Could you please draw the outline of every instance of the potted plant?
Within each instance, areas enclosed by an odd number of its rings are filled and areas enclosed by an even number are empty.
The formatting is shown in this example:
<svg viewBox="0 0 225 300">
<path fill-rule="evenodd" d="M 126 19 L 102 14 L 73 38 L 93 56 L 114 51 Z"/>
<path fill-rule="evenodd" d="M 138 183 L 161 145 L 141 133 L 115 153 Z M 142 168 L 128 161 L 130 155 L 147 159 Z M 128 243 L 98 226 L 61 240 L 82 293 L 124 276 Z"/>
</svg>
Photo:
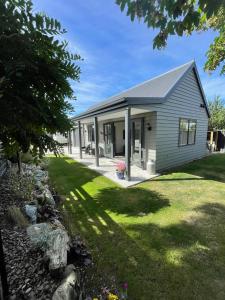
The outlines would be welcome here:
<svg viewBox="0 0 225 300">
<path fill-rule="evenodd" d="M 126 169 L 126 165 L 125 162 L 121 161 L 119 162 L 117 162 L 116 165 L 116 174 L 119 179 L 124 179 L 124 174 Z"/>
</svg>

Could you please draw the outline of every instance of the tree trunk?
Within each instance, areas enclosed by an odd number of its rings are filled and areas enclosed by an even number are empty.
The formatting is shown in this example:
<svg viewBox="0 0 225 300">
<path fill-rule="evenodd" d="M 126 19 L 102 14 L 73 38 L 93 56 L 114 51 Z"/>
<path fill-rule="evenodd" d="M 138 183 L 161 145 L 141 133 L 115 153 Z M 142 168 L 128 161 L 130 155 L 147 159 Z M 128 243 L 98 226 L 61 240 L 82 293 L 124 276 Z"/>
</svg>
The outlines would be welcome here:
<svg viewBox="0 0 225 300">
<path fill-rule="evenodd" d="M 17 160 L 18 168 L 18 172 L 21 176 L 22 167 L 21 169 L 21 158 L 20 153 L 21 152 L 17 151 Z"/>
</svg>

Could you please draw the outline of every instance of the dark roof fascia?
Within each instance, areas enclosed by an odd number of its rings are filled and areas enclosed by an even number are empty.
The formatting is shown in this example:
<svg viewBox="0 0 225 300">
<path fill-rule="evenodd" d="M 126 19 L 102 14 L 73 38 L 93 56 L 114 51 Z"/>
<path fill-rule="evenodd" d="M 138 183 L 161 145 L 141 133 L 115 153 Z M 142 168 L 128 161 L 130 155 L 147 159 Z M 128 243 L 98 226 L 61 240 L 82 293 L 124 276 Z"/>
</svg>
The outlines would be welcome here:
<svg viewBox="0 0 225 300">
<path fill-rule="evenodd" d="M 114 103 L 105 108 L 99 108 L 95 110 L 91 111 L 87 111 L 84 113 L 78 115 L 74 117 L 72 117 L 72 120 L 75 121 L 81 120 L 87 118 L 100 115 L 107 112 L 118 110 L 120 108 L 122 108 L 128 106 L 127 102 L 125 98 L 122 99 L 124 100 L 120 102 L 122 103 Z"/>
<path fill-rule="evenodd" d="M 206 111 L 207 111 L 208 117 L 209 119 L 210 117 L 210 113 L 206 98 L 202 85 L 198 71 L 196 64 L 194 62 L 194 72 L 196 76 L 200 91 L 202 96 Z"/>
<path fill-rule="evenodd" d="M 158 97 L 159 98 L 145 97 L 127 97 L 118 103 L 119 102 L 114 103 L 114 102 L 108 104 L 108 107 L 104 108 L 99 108 L 95 110 L 88 112 L 83 113 L 72 118 L 73 121 L 76 121 L 90 117 L 100 115 L 104 113 L 114 111 L 119 109 L 120 108 L 131 106 L 136 106 L 150 104 L 159 104 L 164 102 L 164 98 Z"/>
<path fill-rule="evenodd" d="M 104 103 L 102 104 L 96 105 L 96 107 L 91 108 L 82 113 L 79 114 L 73 117 L 72 119 L 84 118 L 85 116 L 90 114 L 101 110 L 105 108 L 111 107 L 117 104 L 123 103 L 125 100 L 125 98 L 123 97 L 118 99 L 117 99 L 111 102 Z"/>
</svg>

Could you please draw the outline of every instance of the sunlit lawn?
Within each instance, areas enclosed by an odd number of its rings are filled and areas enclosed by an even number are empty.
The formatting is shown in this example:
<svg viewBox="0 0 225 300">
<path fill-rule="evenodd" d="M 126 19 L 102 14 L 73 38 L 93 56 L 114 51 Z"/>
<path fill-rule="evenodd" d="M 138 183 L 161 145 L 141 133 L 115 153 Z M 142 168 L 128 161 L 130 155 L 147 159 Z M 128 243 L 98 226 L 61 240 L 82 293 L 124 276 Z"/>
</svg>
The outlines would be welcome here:
<svg viewBox="0 0 225 300">
<path fill-rule="evenodd" d="M 49 170 L 51 181 L 59 193 L 68 197 L 62 206 L 65 216 L 65 221 L 70 230 L 74 234 L 78 232 L 85 238 L 93 254 L 95 263 L 95 279 L 97 284 L 99 277 L 110 278 L 114 275 L 119 284 L 126 281 L 129 286 L 129 299 L 136 300 L 147 299 L 225 299 L 225 155 L 219 154 L 197 161 L 175 171 L 134 187 L 126 189 L 120 187 L 105 177 L 66 157 L 58 158 L 50 158 Z"/>
</svg>

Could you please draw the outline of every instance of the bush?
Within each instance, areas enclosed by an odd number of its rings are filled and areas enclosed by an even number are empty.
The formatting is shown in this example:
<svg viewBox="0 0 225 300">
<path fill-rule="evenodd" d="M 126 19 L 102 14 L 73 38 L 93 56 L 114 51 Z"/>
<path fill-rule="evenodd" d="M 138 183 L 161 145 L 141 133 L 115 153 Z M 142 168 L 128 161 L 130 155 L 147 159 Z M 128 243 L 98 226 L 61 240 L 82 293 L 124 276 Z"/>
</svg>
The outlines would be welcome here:
<svg viewBox="0 0 225 300">
<path fill-rule="evenodd" d="M 23 228 L 28 226 L 29 224 L 28 220 L 25 217 L 21 211 L 19 207 L 14 206 L 10 206 L 8 209 L 7 215 L 10 222 L 14 225 L 16 225 Z"/>
<path fill-rule="evenodd" d="M 21 162 L 26 163 L 33 163 L 34 159 L 34 158 L 31 153 L 30 151 L 29 151 L 25 153 L 21 153 Z"/>
</svg>

